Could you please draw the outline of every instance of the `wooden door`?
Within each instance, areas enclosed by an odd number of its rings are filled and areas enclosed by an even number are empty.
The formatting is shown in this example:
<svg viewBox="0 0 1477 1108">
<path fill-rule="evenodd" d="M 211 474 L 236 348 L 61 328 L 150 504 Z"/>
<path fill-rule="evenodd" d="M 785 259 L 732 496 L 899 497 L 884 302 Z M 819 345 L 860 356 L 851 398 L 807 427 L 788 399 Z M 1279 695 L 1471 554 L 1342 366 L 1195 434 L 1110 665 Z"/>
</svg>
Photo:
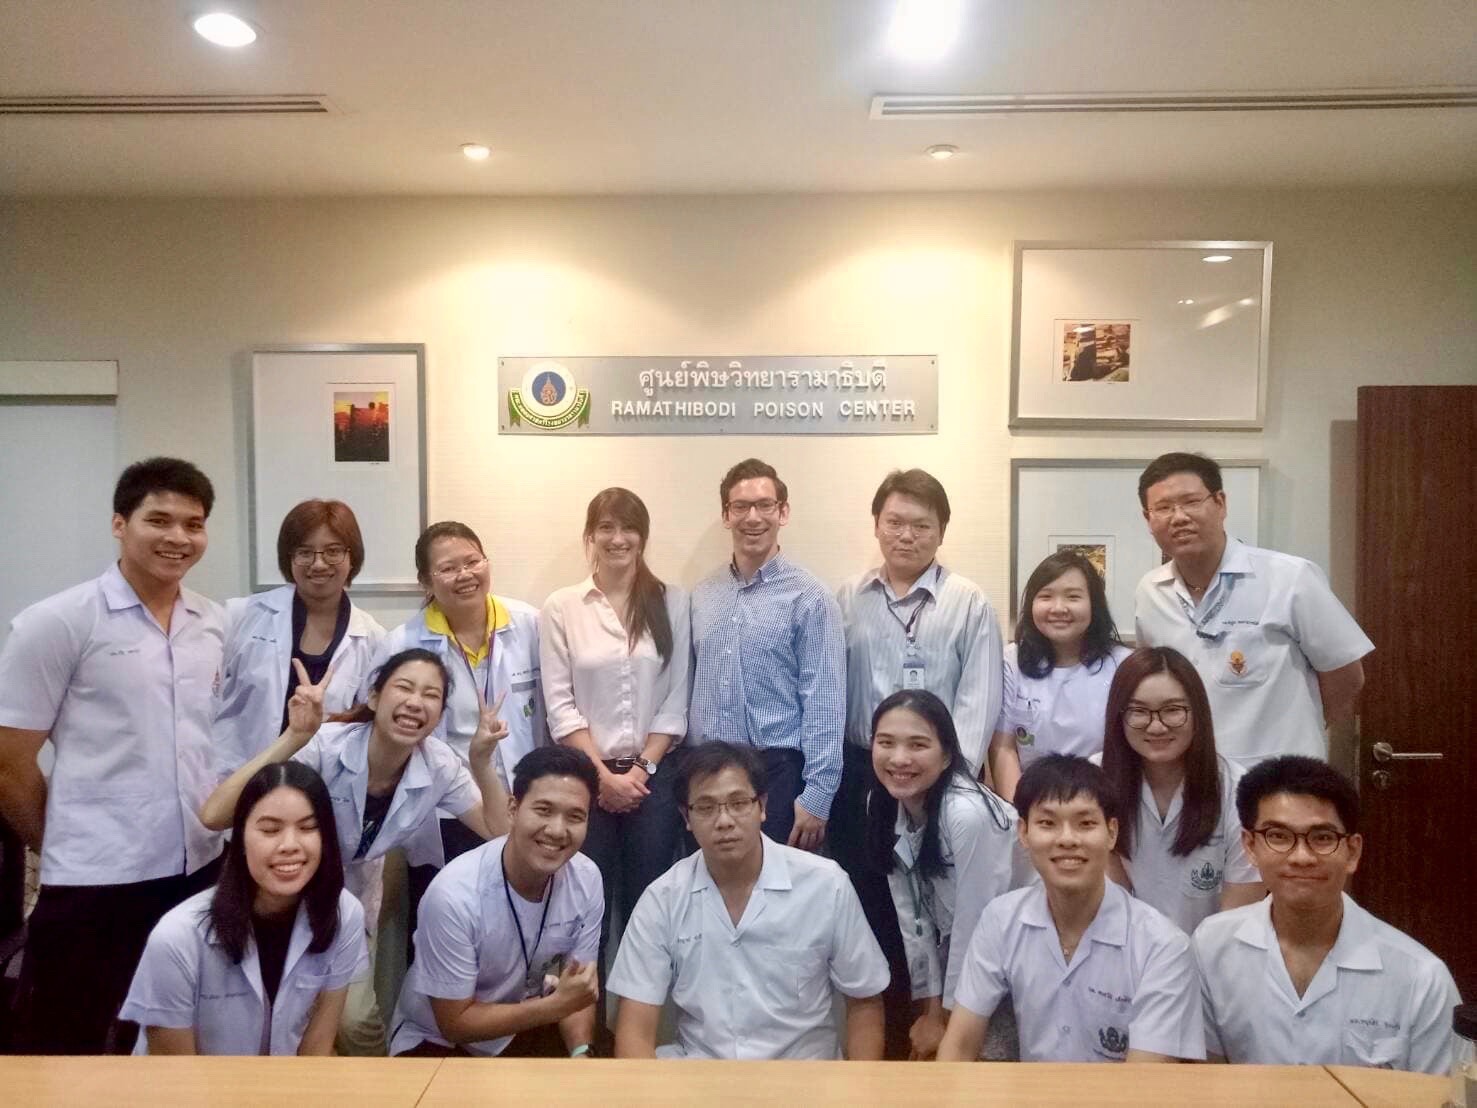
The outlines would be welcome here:
<svg viewBox="0 0 1477 1108">
<path fill-rule="evenodd" d="M 1477 743 L 1477 399 L 1477 386 L 1380 387 L 1358 389 L 1358 619 L 1377 647 L 1365 661 L 1367 682 L 1361 697 L 1358 760 L 1365 852 L 1353 891 L 1360 903 L 1446 960 L 1466 1001 L 1477 999 Z M 1439 760 L 1382 760 L 1375 746 L 1386 742 L 1396 755 L 1440 754 Z"/>
</svg>

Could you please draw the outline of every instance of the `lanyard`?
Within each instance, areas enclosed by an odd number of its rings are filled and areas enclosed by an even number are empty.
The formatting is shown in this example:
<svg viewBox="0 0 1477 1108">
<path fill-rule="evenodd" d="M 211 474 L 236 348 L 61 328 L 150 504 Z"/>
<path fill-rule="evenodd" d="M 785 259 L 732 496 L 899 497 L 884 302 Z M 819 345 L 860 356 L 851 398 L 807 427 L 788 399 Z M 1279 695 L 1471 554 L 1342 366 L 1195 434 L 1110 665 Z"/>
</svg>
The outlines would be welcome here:
<svg viewBox="0 0 1477 1108">
<path fill-rule="evenodd" d="M 506 901 L 516 929 L 526 970 L 525 981 L 531 976 L 532 968 L 531 953 L 524 937 L 519 916 L 514 906 L 509 886 L 504 858 L 500 855 Z M 544 905 L 538 929 L 532 949 L 532 953 L 536 953 L 540 944 L 552 898 L 552 883 L 553 879 L 552 874 L 546 883 L 544 893 Z"/>
<path fill-rule="evenodd" d="M 915 864 L 906 870 L 913 911 L 915 935 L 921 937 L 923 933 L 923 919 L 926 917 L 933 930 L 933 942 L 937 946 L 942 944 L 942 933 L 933 911 L 927 891 L 923 887 L 923 878 L 919 875 Z"/>
<path fill-rule="evenodd" d="M 486 659 L 487 671 L 483 683 L 483 704 L 492 704 L 492 691 L 495 666 L 495 629 L 489 628 L 488 650 Z M 460 641 L 453 632 L 451 637 L 458 653 L 467 669 L 474 688 L 477 684 L 475 669 Z"/>
<path fill-rule="evenodd" d="M 915 606 L 906 622 L 898 614 L 892 603 L 888 603 L 887 608 L 891 616 L 903 628 L 906 639 L 910 647 L 914 645 L 916 637 L 915 627 L 919 620 L 921 613 L 928 603 L 930 595 L 925 591 Z"/>
<path fill-rule="evenodd" d="M 1187 617 L 1194 627 L 1198 637 L 1213 640 L 1220 638 L 1224 630 L 1213 631 L 1207 630 L 1207 625 L 1216 618 L 1229 600 L 1234 586 L 1235 575 L 1218 574 L 1215 582 L 1217 586 L 1215 602 L 1202 614 L 1197 618 L 1194 606 L 1182 595 L 1177 591 L 1175 595 Z"/>
</svg>

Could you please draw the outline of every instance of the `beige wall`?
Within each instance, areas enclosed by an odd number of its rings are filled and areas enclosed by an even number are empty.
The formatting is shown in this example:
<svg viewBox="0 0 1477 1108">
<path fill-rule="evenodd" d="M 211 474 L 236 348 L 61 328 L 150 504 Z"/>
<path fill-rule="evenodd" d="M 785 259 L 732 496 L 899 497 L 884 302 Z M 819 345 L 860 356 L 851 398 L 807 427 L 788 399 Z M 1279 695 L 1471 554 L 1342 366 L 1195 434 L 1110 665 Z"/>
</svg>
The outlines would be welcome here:
<svg viewBox="0 0 1477 1108">
<path fill-rule="evenodd" d="M 791 484 L 794 512 L 785 547 L 832 583 L 864 567 L 874 554 L 867 507 L 877 480 L 891 466 L 924 465 L 946 482 L 956 512 L 943 555 L 1009 611 L 1009 458 L 1038 456 L 1145 457 L 1175 447 L 1270 461 L 1268 544 L 1317 559 L 1352 603 L 1355 388 L 1364 384 L 1477 382 L 1477 191 L 1248 191 L 570 199 L 26 200 L 0 202 L 0 359 L 117 359 L 121 461 L 164 450 L 194 459 L 216 478 L 220 498 L 196 586 L 222 598 L 247 585 L 246 486 L 249 352 L 255 345 L 321 342 L 425 342 L 428 356 L 430 516 L 468 521 L 488 542 L 498 591 L 535 601 L 584 573 L 579 530 L 587 497 L 608 483 L 628 484 L 646 499 L 655 521 L 650 558 L 658 573 L 689 585 L 726 555 L 715 488 L 726 465 L 752 452 L 772 461 Z M 1270 403 L 1265 433 L 1010 433 L 1007 428 L 1011 241 L 1018 239 L 1274 239 Z M 497 355 L 876 353 L 938 353 L 942 420 L 938 436 L 870 438 L 499 438 L 495 432 Z M 371 604 L 394 622 L 414 601 Z"/>
</svg>

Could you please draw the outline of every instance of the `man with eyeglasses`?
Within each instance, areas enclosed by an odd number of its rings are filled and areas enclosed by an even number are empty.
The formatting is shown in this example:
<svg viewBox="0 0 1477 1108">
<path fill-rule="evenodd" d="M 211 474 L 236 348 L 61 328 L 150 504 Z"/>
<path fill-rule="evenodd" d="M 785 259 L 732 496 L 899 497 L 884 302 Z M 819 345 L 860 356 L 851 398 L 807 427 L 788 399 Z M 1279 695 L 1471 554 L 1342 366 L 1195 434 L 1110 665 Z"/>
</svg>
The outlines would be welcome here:
<svg viewBox="0 0 1477 1108">
<path fill-rule="evenodd" d="M 770 781 L 763 832 L 777 841 L 812 851 L 820 846 L 841 773 L 841 750 L 845 713 L 845 649 L 837 601 L 816 577 L 790 562 L 780 551 L 779 533 L 791 516 L 787 488 L 772 466 L 751 457 L 731 467 L 719 485 L 723 525 L 731 533 L 733 552 L 730 562 L 700 583 L 691 597 L 692 641 L 696 659 L 688 724 L 690 746 L 714 739 L 747 744 L 760 752 Z"/>
<path fill-rule="evenodd" d="M 1325 725 L 1352 719 L 1355 701 L 1364 679 L 1361 659 L 1375 647 L 1333 593 L 1322 570 L 1309 560 L 1229 539 L 1224 528 L 1227 508 L 1219 465 L 1201 454 L 1169 453 L 1152 461 L 1139 478 L 1138 492 L 1145 519 L 1167 562 L 1143 576 L 1135 596 L 1135 628 L 1140 645 L 1173 647 L 1190 659 L 1204 680 L 1211 703 L 1219 753 L 1244 765 L 1289 752 L 1328 759 Z"/>
<path fill-rule="evenodd" d="M 1446 1074 L 1453 1049 L 1452 1010 L 1461 1001 L 1449 970 L 1433 953 L 1357 905 L 1343 890 L 1360 861 L 1359 800 L 1353 783 L 1321 760 L 1287 755 L 1260 763 L 1243 777 L 1236 792 L 1243 841 L 1271 894 L 1264 901 L 1209 917 L 1194 931 L 1193 946 L 1199 963 L 1207 1048 L 1212 1060 L 1236 1063 L 1354 1065 Z"/>
<path fill-rule="evenodd" d="M 843 994 L 846 1008 L 845 1053 L 849 1059 L 880 1060 L 883 1049 L 882 993 L 889 981 L 888 968 L 847 877 L 834 862 L 776 843 L 761 832 L 769 788 L 764 758 L 750 746 L 719 741 L 686 751 L 674 784 L 684 821 L 701 848 L 648 886 L 627 924 L 607 988 L 621 999 L 616 1025 L 616 1055 L 624 1058 L 837 1059 L 841 1045 L 833 1017 L 835 994 Z M 657 1048 L 658 1020 L 669 993 L 676 1009 L 676 1042 Z"/>
<path fill-rule="evenodd" d="M 841 587 L 837 597 L 846 631 L 847 713 L 842 777 L 829 827 L 833 855 L 854 874 L 861 840 L 865 795 L 872 777 L 870 749 L 872 715 L 880 701 L 901 688 L 920 688 L 935 693 L 951 711 L 965 757 L 974 773 L 979 771 L 1000 705 L 1002 674 L 1002 637 L 993 607 L 978 585 L 938 563 L 936 555 L 950 520 L 950 503 L 941 482 L 922 469 L 890 471 L 876 490 L 871 507 L 882 563 Z"/>
</svg>

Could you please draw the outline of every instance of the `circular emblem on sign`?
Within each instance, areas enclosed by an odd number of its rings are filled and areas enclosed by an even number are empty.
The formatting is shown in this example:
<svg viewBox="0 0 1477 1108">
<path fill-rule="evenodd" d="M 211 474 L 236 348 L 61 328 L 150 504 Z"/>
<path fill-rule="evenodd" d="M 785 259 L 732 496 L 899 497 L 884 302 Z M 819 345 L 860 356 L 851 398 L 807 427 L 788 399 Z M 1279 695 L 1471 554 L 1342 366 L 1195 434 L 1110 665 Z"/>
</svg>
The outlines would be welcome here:
<svg viewBox="0 0 1477 1108">
<path fill-rule="evenodd" d="M 587 389 L 579 388 L 567 367 L 558 361 L 544 360 L 532 364 L 522 378 L 520 388 L 508 391 L 509 423 L 514 426 L 525 424 L 541 430 L 558 430 L 578 422 L 579 426 L 585 426 L 589 419 L 590 394 Z"/>
</svg>

